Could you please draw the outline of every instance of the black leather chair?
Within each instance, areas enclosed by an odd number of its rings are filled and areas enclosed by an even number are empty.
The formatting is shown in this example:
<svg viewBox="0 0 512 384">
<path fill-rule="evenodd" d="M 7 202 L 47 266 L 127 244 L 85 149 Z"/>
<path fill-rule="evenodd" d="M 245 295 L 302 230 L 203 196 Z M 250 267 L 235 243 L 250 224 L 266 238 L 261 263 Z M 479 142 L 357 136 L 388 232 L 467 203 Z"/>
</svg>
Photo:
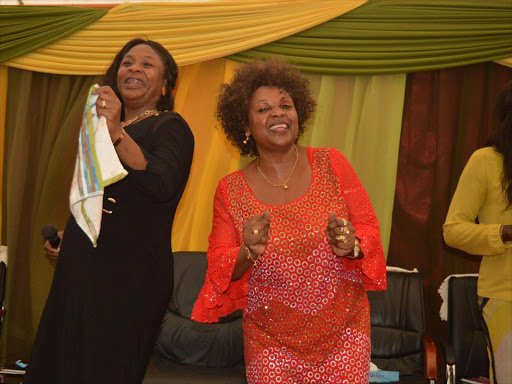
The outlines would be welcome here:
<svg viewBox="0 0 512 384">
<path fill-rule="evenodd" d="M 381 370 L 400 371 L 400 383 L 414 384 L 418 383 L 435 383 L 437 379 L 437 352 L 435 344 L 431 338 L 425 335 L 425 327 L 423 285 L 422 277 L 419 273 L 387 271 L 387 291 L 368 292 L 370 307 L 372 347 L 372 360 Z"/>
<path fill-rule="evenodd" d="M 447 326 L 447 344 L 445 349 L 447 366 L 447 383 L 459 383 L 461 378 L 484 377 L 489 377 L 489 361 L 487 351 L 486 335 L 483 328 L 481 314 L 478 303 L 477 290 L 477 276 L 452 276 L 448 281 L 448 303 Z"/>
<path fill-rule="evenodd" d="M 205 324 L 190 320 L 192 309 L 204 282 L 207 265 L 206 252 L 174 252 L 174 288 L 173 297 L 164 318 L 153 356 L 147 369 L 143 384 L 246 384 L 243 356 L 243 344 L 241 322 L 242 313 L 238 311 L 214 324 Z"/>
<path fill-rule="evenodd" d="M 5 299 L 5 292 L 7 273 L 7 266 L 5 262 L 1 261 L 0 264 L 0 335 L 2 331 L 2 327 L 6 311 L 4 303 Z M 0 373 L 0 383 L 6 382 L 6 378 L 4 374 Z"/>
</svg>

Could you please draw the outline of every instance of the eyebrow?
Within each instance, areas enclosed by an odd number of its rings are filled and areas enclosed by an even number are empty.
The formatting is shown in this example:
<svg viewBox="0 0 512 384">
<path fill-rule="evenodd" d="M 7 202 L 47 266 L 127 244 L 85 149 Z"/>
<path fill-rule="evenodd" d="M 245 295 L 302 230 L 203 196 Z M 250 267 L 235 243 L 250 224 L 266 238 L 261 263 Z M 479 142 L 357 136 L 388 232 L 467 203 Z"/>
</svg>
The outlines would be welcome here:
<svg viewBox="0 0 512 384">
<path fill-rule="evenodd" d="M 133 60 L 133 56 L 132 55 L 128 55 L 128 54 L 123 57 L 125 58 L 132 58 Z M 144 58 L 153 59 L 155 59 L 155 57 L 151 56 L 144 56 Z"/>
<path fill-rule="evenodd" d="M 282 96 L 280 100 L 281 102 L 284 99 L 291 99 L 291 97 L 289 96 Z M 266 99 L 262 99 L 260 100 L 255 101 L 257 102 L 268 102 L 268 100 Z"/>
</svg>

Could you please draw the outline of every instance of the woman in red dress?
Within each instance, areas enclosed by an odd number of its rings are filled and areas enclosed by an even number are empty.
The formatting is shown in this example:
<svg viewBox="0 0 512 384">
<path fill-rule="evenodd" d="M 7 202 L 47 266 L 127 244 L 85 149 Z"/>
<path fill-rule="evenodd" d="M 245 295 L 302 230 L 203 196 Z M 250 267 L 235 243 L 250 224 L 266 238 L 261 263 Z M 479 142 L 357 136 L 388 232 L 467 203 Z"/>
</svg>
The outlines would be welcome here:
<svg viewBox="0 0 512 384">
<path fill-rule="evenodd" d="M 225 134 L 243 155 L 251 155 L 257 158 L 242 169 L 225 177 L 220 181 L 215 195 L 213 227 L 209 238 L 208 267 L 205 283 L 194 308 L 192 319 L 203 322 L 214 322 L 238 309 L 244 308 L 243 327 L 246 370 L 248 383 L 368 383 L 370 351 L 370 319 L 366 290 L 382 290 L 386 288 L 385 260 L 380 239 L 378 222 L 366 192 L 350 164 L 340 152 L 331 148 L 314 149 L 298 146 L 297 142 L 304 129 L 304 125 L 316 107 L 309 88 L 309 81 L 282 59 L 270 59 L 265 62 L 256 61 L 245 65 L 237 71 L 231 84 L 224 86 L 219 97 L 217 114 Z"/>
</svg>

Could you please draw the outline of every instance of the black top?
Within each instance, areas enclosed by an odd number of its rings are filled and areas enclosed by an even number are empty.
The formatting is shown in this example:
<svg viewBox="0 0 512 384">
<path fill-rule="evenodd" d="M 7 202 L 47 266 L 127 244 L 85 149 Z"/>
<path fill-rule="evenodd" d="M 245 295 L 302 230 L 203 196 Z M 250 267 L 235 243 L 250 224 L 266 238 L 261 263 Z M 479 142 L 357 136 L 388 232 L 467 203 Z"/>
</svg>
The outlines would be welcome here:
<svg viewBox="0 0 512 384">
<path fill-rule="evenodd" d="M 101 229 L 96 249 L 71 215 L 66 227 L 50 293 L 42 316 L 27 373 L 24 379 L 24 384 L 79 384 L 83 383 L 136 384 L 141 383 L 173 286 L 171 235 L 173 219 L 188 178 L 193 154 L 194 140 L 190 129 L 181 116 L 173 112 L 163 112 L 126 127 L 126 131 L 140 146 L 148 162 L 145 170 L 134 170 L 124 165 L 129 173 L 124 179 L 104 189 L 104 209 L 112 213 L 103 212 Z"/>
<path fill-rule="evenodd" d="M 157 241 L 160 246 L 165 247 L 166 255 L 170 250 L 170 243 L 172 224 L 176 209 L 186 184 L 190 169 L 194 145 L 193 136 L 188 125 L 179 114 L 172 112 L 166 112 L 147 118 L 138 123 L 127 126 L 125 130 L 137 143 L 141 148 L 148 163 L 145 170 L 134 170 L 123 164 L 129 174 L 122 180 L 105 188 L 103 204 L 106 210 L 112 211 L 112 214 L 103 214 L 97 252 L 101 252 L 102 245 L 119 237 L 133 241 L 137 238 L 143 242 L 152 241 Z M 111 202 L 109 198 L 114 199 L 116 203 Z"/>
</svg>

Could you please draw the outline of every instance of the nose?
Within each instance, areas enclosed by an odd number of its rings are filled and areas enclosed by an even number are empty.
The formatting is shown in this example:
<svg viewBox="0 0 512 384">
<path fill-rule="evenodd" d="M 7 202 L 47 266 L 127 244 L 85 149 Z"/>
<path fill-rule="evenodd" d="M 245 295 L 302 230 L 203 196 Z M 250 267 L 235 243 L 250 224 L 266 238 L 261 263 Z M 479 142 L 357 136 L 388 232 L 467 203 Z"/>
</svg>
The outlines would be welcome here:
<svg viewBox="0 0 512 384">
<path fill-rule="evenodd" d="M 285 112 L 281 108 L 277 107 L 274 107 L 271 112 L 271 116 L 276 117 L 283 116 Z"/>
<path fill-rule="evenodd" d="M 130 71 L 135 72 L 140 72 L 141 70 L 141 66 L 137 63 L 133 63 L 129 68 Z"/>
</svg>

